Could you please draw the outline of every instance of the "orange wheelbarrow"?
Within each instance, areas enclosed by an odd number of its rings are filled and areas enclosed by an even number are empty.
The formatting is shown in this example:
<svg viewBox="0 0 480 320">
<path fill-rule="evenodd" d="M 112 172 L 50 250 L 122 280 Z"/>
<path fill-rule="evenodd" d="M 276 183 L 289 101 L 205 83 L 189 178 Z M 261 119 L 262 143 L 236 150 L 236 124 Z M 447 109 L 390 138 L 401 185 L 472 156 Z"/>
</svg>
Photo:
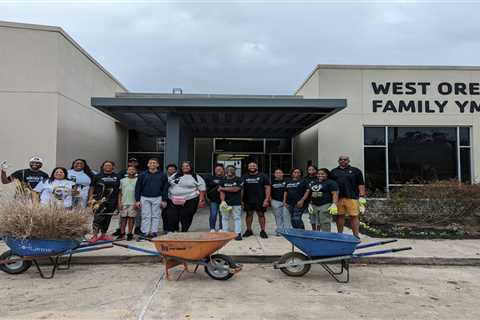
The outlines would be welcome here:
<svg viewBox="0 0 480 320">
<path fill-rule="evenodd" d="M 195 264 L 194 274 L 197 271 L 199 266 L 203 266 L 206 273 L 212 278 L 216 280 L 225 280 L 230 279 L 233 275 L 241 270 L 242 266 L 234 262 L 231 257 L 221 254 L 213 254 L 238 235 L 232 232 L 190 232 L 188 233 L 173 233 L 151 239 L 160 255 L 164 258 L 166 277 L 170 280 L 169 273 L 169 269 L 182 264 L 184 268 L 176 280 L 178 280 L 185 271 L 190 272 L 188 268 L 188 264 Z"/>
</svg>

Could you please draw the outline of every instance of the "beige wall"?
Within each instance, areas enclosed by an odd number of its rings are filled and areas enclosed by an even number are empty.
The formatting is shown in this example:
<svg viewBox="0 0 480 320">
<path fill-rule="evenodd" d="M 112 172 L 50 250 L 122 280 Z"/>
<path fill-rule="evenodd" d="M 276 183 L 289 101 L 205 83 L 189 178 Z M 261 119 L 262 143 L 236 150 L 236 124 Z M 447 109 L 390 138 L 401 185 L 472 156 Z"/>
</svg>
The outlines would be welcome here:
<svg viewBox="0 0 480 320">
<path fill-rule="evenodd" d="M 318 165 L 332 167 L 336 165 L 336 161 L 339 154 L 347 154 L 351 156 L 353 165 L 363 168 L 363 127 L 372 125 L 409 126 L 473 126 L 473 176 L 477 177 L 480 173 L 480 139 L 476 139 L 480 133 L 480 113 L 460 113 L 454 103 L 455 100 L 474 100 L 480 103 L 479 95 L 442 95 L 437 92 L 437 85 L 442 81 L 455 82 L 480 82 L 480 70 L 473 70 L 459 68 L 447 70 L 414 68 L 406 69 L 392 67 L 376 68 L 348 68 L 324 67 L 320 66 L 303 87 L 298 90 L 297 94 L 312 98 L 347 98 L 347 108 L 321 122 L 313 128 L 318 133 Z M 399 100 L 449 100 L 444 113 L 414 113 L 372 112 L 372 102 L 375 98 L 383 101 L 390 100 L 397 104 Z M 382 84 L 387 81 L 416 82 L 424 81 L 431 83 L 426 94 L 403 95 L 374 95 L 372 88 L 372 80 Z M 312 84 L 318 87 L 318 96 L 312 96 Z M 297 138 L 302 141 L 302 135 Z"/>
<path fill-rule="evenodd" d="M 104 160 L 112 160 L 116 163 L 118 168 L 123 168 L 126 160 L 126 130 L 118 125 L 114 119 L 90 106 L 90 98 L 94 96 L 113 96 L 115 92 L 124 92 L 125 90 L 94 64 L 71 43 L 59 34 L 59 50 L 58 81 L 59 85 L 58 118 L 57 163 L 61 165 L 69 165 L 74 158 L 85 158 L 96 171 Z"/>
<path fill-rule="evenodd" d="M 125 162 L 126 152 L 126 130 L 118 126 L 115 120 L 90 107 L 91 96 L 114 96 L 115 92 L 126 91 L 123 87 L 104 70 L 59 28 L 53 27 L 0 22 L 0 110 L 1 114 L 0 137 L 0 160 L 5 159 L 9 164 L 9 173 L 16 169 L 25 167 L 29 157 L 38 155 L 45 159 L 44 171 L 49 171 L 56 165 L 68 165 L 75 157 L 87 158 L 95 169 L 105 159 L 113 160 L 121 165 Z"/>
</svg>

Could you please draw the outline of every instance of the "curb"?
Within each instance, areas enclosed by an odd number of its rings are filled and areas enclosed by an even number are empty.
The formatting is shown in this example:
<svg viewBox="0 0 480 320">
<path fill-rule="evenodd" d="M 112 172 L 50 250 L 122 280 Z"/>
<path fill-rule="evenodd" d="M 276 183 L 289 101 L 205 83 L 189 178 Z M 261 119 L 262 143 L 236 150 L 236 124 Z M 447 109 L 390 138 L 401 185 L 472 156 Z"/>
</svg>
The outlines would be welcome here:
<svg viewBox="0 0 480 320">
<path fill-rule="evenodd" d="M 366 257 L 352 260 L 352 264 L 385 265 L 408 265 L 431 266 L 471 266 L 475 267 L 480 266 L 480 258 L 460 258 L 438 257 Z M 72 257 L 72 264 L 90 265 L 88 264 L 124 264 L 147 263 L 161 263 L 162 259 L 157 256 L 140 255 L 136 256 L 114 255 L 109 256 L 77 256 Z M 247 264 L 271 264 L 279 259 L 280 255 L 230 255 L 235 262 Z"/>
</svg>

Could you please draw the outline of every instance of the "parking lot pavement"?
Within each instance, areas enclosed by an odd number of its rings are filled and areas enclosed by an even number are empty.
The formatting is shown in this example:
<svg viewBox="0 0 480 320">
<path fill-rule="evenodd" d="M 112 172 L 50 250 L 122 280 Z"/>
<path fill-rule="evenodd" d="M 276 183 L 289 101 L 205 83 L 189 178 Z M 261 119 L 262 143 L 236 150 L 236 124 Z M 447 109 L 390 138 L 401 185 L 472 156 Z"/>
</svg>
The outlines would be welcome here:
<svg viewBox="0 0 480 320">
<path fill-rule="evenodd" d="M 132 265 L 120 265 L 74 266 L 72 270 L 59 272 L 53 280 L 41 280 L 33 269 L 16 276 L 0 273 L 0 286 L 3 292 L 0 307 L 0 319 L 221 319 L 430 319 L 480 319 L 480 310 L 477 305 L 480 298 L 480 268 L 465 267 L 355 266 L 351 269 L 351 282 L 347 284 L 337 284 L 318 266 L 314 266 L 310 273 L 300 278 L 291 278 L 267 265 L 246 265 L 243 271 L 227 281 L 212 281 L 201 269 L 197 274 L 186 274 L 178 281 L 168 281 L 164 279 L 161 264 Z"/>
</svg>

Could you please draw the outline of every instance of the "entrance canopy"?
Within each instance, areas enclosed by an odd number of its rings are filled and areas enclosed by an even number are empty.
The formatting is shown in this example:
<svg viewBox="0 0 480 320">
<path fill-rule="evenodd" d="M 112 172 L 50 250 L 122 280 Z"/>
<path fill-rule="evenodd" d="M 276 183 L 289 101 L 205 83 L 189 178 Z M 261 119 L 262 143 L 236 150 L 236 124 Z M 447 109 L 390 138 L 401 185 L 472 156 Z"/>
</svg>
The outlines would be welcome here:
<svg viewBox="0 0 480 320">
<path fill-rule="evenodd" d="M 162 136 L 166 135 L 168 115 L 173 113 L 177 115 L 182 125 L 186 128 L 196 137 L 259 137 L 264 138 L 285 137 L 291 137 L 315 124 L 322 119 L 346 107 L 346 99 L 306 99 L 301 96 L 270 96 L 248 95 L 210 95 L 121 93 L 112 98 L 95 97 L 91 99 L 92 106 L 108 114 L 129 128 L 151 134 Z"/>
<path fill-rule="evenodd" d="M 237 137 L 248 138 L 290 138 L 336 112 L 346 107 L 346 99 L 306 99 L 301 96 L 222 95 L 169 94 L 118 93 L 115 97 L 93 97 L 90 102 L 93 106 L 116 119 L 126 127 L 152 136 L 164 136 L 166 144 L 165 155 L 165 163 L 178 163 L 180 159 L 193 159 L 193 138 L 198 137 L 233 138 Z"/>
</svg>

